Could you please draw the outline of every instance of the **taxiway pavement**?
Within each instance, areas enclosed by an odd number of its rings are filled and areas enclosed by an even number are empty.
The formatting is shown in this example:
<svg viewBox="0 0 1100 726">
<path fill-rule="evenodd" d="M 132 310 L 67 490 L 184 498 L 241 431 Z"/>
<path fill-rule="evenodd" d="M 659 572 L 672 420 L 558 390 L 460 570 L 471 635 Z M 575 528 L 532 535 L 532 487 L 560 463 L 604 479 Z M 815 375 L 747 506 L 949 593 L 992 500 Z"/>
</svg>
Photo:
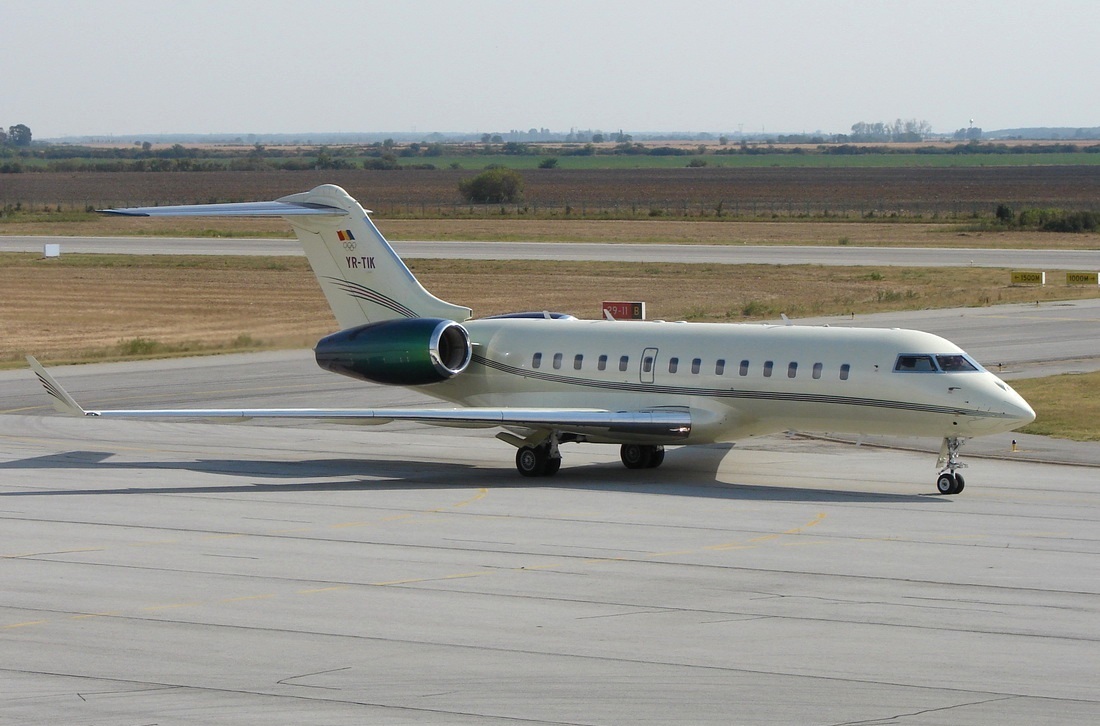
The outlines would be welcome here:
<svg viewBox="0 0 1100 726">
<path fill-rule="evenodd" d="M 566 242 L 395 241 L 391 244 L 401 256 L 408 259 L 557 260 L 731 264 L 804 264 L 850 266 L 983 267 L 1063 271 L 1100 269 L 1100 250 L 1040 250 L 819 246 L 698 245 L 680 244 L 613 244 Z M 292 239 L 217 239 L 195 238 L 2 236 L 0 240 L 0 252 L 42 252 L 44 243 L 60 244 L 62 253 L 230 255 L 299 256 L 303 254 L 299 243 Z"/>
<path fill-rule="evenodd" d="M 1100 490 L 1100 446 L 1071 444 L 1080 465 L 1065 466 L 1012 457 L 970 459 L 965 493 L 950 498 L 934 495 L 934 454 L 772 436 L 734 446 L 672 449 L 661 469 L 638 472 L 620 466 L 616 447 L 565 446 L 565 465 L 554 479 L 524 480 L 512 468 L 513 449 L 486 434 L 416 426 L 277 425 L 77 419 L 44 413 L 47 399 L 28 370 L 0 374 L 0 723 L 324 724 L 399 723 L 1081 724 L 1100 721 Z M 414 405 L 417 393 L 366 385 L 319 371 L 306 350 L 277 353 L 56 368 L 56 377 L 89 407 Z"/>
</svg>

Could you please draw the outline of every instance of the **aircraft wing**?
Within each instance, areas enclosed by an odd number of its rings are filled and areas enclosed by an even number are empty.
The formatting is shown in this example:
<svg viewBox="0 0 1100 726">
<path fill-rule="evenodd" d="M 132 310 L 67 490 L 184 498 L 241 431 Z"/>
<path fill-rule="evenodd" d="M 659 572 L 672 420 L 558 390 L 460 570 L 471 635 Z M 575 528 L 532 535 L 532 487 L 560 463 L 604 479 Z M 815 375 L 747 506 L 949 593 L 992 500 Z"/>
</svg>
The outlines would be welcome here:
<svg viewBox="0 0 1100 726">
<path fill-rule="evenodd" d="M 596 435 L 616 434 L 684 438 L 690 434 L 692 419 L 688 410 L 680 407 L 667 407 L 630 411 L 572 408 L 494 408 L 475 407 L 446 409 L 307 409 L 134 409 L 86 410 L 32 357 L 28 355 L 27 360 L 40 382 L 53 399 L 54 408 L 60 412 L 76 416 L 99 417 L 155 418 L 159 417 L 245 419 L 257 418 L 338 420 L 350 423 L 381 424 L 399 420 L 462 428 L 514 427 L 538 430 L 554 430 L 579 434 Z"/>
</svg>

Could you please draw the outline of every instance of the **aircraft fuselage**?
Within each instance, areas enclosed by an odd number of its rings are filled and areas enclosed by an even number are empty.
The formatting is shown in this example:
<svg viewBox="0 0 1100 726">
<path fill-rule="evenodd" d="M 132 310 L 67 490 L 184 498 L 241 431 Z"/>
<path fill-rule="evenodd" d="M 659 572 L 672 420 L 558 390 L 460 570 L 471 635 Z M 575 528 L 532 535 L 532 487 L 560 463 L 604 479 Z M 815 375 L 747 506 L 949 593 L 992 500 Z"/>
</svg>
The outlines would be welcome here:
<svg viewBox="0 0 1100 726">
<path fill-rule="evenodd" d="M 468 406 L 576 406 L 579 399 L 592 408 L 634 410 L 641 408 L 684 407 L 691 409 L 692 428 L 689 438 L 668 443 L 707 443 L 783 431 L 872 433 L 964 438 L 1010 430 L 1035 417 L 1030 407 L 1012 388 L 968 357 L 958 346 L 938 336 L 918 331 L 788 325 L 594 321 L 569 319 L 483 319 L 464 322 L 474 348 L 471 367 L 451 380 L 422 388 L 431 395 Z"/>
</svg>

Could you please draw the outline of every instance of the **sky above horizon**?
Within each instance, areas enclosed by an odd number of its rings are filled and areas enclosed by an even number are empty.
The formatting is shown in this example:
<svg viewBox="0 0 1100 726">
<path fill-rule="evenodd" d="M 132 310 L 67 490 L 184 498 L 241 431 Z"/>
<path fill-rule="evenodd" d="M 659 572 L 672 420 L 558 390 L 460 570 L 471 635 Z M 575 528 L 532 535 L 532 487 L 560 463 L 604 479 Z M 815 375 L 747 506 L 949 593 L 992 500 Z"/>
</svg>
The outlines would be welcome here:
<svg viewBox="0 0 1100 726">
<path fill-rule="evenodd" d="M 533 128 L 746 133 L 848 132 L 855 122 L 921 119 L 943 134 L 973 124 L 987 130 L 1035 126 L 1100 127 L 1100 98 L 1090 80 L 1100 66 L 1100 3 L 1093 0 L 930 0 L 906 3 L 869 0 L 688 0 L 669 2 L 466 0 L 462 2 L 330 0 L 315 5 L 287 0 L 153 0 L 0 0 L 5 36 L 0 58 L 0 127 L 26 123 L 36 139 L 82 135 L 136 137 L 144 133 L 501 132 Z"/>
</svg>

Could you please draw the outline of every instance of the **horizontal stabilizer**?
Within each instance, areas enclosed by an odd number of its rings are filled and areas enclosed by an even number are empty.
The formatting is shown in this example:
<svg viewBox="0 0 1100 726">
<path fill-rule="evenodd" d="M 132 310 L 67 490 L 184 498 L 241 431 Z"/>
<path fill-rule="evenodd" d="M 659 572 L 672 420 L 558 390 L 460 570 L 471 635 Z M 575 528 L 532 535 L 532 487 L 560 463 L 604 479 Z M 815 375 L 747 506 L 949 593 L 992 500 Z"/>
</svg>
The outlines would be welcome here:
<svg viewBox="0 0 1100 726">
<path fill-rule="evenodd" d="M 104 214 L 147 217 L 157 216 L 198 217 L 216 216 L 231 217 L 346 216 L 348 212 L 340 208 L 314 203 L 309 203 L 274 201 L 258 202 L 167 206 L 143 207 L 97 210 Z"/>
</svg>

